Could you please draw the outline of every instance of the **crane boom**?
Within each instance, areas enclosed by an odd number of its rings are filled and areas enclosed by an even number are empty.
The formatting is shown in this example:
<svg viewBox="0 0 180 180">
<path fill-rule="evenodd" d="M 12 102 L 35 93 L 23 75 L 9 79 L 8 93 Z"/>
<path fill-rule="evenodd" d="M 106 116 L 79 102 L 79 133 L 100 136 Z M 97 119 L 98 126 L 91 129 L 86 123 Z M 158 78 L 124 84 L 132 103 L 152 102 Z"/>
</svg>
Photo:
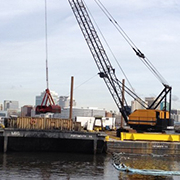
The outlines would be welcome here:
<svg viewBox="0 0 180 180">
<path fill-rule="evenodd" d="M 115 70 L 112 66 L 107 55 L 103 46 L 99 38 L 90 18 L 84 5 L 82 1 L 70 0 L 69 1 L 75 16 L 78 22 L 85 39 L 88 45 L 92 55 L 99 70 L 99 74 L 100 76 L 105 82 L 114 100 L 118 107 L 122 107 L 119 109 L 123 116 L 126 122 L 128 121 L 127 118 L 127 112 L 123 109 L 123 104 L 120 96 L 121 94 L 121 87 L 117 78 L 115 74 Z"/>
<path fill-rule="evenodd" d="M 130 89 L 125 86 L 125 90 L 128 94 L 139 102 L 145 109 L 137 111 L 134 113 L 130 114 L 123 105 L 121 91 L 122 93 L 122 83 L 118 79 L 115 73 L 115 70 L 111 64 L 109 59 L 102 44 L 93 24 L 89 16 L 86 8 L 82 0 L 68 0 L 71 7 L 78 23 L 85 39 L 92 55 L 94 59 L 99 71 L 99 75 L 105 82 L 116 104 L 124 119 L 126 123 L 133 127 L 139 128 L 139 129 L 143 128 L 156 127 L 162 129 L 167 127 L 168 121 L 170 116 L 166 109 L 163 111 L 156 110 L 156 105 L 159 97 L 162 95 L 164 96 L 160 99 L 166 99 L 167 94 L 171 91 L 171 87 L 164 86 L 166 87 L 160 94 L 153 104 L 149 106 L 145 105 L 145 102 L 134 93 Z"/>
</svg>

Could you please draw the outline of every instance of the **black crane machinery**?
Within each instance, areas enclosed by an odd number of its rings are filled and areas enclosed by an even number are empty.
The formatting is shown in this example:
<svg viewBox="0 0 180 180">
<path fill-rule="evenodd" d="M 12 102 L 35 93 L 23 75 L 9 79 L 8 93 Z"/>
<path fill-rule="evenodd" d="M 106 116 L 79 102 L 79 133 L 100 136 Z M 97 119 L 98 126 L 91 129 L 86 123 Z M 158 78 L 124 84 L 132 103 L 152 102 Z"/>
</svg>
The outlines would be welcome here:
<svg viewBox="0 0 180 180">
<path fill-rule="evenodd" d="M 85 39 L 92 55 L 98 68 L 99 72 L 99 76 L 103 79 L 111 94 L 114 100 L 126 123 L 128 125 L 132 128 L 138 131 L 158 131 L 160 132 L 167 129 L 167 127 L 172 125 L 174 121 L 170 118 L 171 104 L 171 87 L 162 81 L 163 89 L 151 105 L 149 105 L 134 93 L 131 89 L 126 86 L 124 88 L 125 92 L 142 105 L 145 109 L 138 109 L 131 113 L 127 109 L 123 104 L 122 99 L 122 83 L 118 79 L 116 75 L 115 70 L 111 64 L 111 63 L 99 38 L 97 33 L 88 13 L 87 9 L 84 4 L 83 0 L 68 0 L 71 7 L 78 23 Z M 138 57 L 142 59 L 145 63 L 147 60 L 143 53 L 137 48 L 132 46 L 133 49 Z M 157 77 L 161 79 L 159 75 L 152 66 L 148 63 L 149 69 L 154 72 Z M 165 105 L 163 110 L 157 110 L 158 107 L 163 101 Z"/>
</svg>

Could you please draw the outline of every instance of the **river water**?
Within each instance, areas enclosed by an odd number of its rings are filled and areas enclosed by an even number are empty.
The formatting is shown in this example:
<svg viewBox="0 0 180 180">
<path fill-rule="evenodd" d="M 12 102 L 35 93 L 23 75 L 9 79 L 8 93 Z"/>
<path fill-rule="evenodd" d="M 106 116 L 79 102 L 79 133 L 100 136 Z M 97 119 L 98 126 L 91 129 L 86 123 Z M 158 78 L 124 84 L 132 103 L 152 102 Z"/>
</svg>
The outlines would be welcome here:
<svg viewBox="0 0 180 180">
<path fill-rule="evenodd" d="M 141 175 L 129 174 L 125 172 L 120 172 L 112 166 L 112 156 L 103 154 L 104 155 L 97 155 L 81 154 L 59 153 L 14 153 L 10 152 L 6 154 L 0 153 L 0 180 L 33 180 L 31 179 L 40 180 L 90 180 L 94 179 L 99 180 L 134 180 L 138 179 L 147 180 L 145 179 L 154 180 L 176 180 L 180 179 L 180 176 L 151 176 Z M 176 156 L 158 155 L 148 155 L 118 154 L 122 162 L 129 166 L 134 168 L 145 169 L 160 169 L 167 170 L 180 171 L 180 157 Z"/>
</svg>

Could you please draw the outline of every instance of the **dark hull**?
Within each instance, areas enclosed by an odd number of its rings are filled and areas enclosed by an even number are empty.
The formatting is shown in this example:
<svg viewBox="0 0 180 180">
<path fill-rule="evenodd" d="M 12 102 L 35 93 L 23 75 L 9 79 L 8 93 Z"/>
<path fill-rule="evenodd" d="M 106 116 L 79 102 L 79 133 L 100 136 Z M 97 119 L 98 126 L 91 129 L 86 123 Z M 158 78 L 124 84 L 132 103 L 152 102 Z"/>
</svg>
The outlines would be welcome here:
<svg viewBox="0 0 180 180">
<path fill-rule="evenodd" d="M 106 151 L 106 144 L 104 140 L 104 137 L 101 137 L 97 134 L 90 133 L 76 132 L 71 132 L 49 131 L 38 131 L 32 130 L 34 131 L 12 130 L 6 130 L 5 135 L 1 137 L 0 142 L 2 147 L 1 151 L 7 152 L 11 151 L 22 152 L 65 152 L 86 153 L 102 153 Z"/>
<path fill-rule="evenodd" d="M 40 138 L 24 138 L 10 137 L 12 138 L 8 138 L 8 148 L 7 146 L 8 151 L 12 151 L 31 152 L 67 152 L 86 153 L 93 153 L 94 142 L 90 140 L 76 140 L 64 139 L 60 139 Z M 100 142 L 100 140 L 97 144 L 99 148 L 97 150 L 97 154 L 99 151 L 99 153 L 103 152 L 103 147 L 104 142 Z"/>
</svg>

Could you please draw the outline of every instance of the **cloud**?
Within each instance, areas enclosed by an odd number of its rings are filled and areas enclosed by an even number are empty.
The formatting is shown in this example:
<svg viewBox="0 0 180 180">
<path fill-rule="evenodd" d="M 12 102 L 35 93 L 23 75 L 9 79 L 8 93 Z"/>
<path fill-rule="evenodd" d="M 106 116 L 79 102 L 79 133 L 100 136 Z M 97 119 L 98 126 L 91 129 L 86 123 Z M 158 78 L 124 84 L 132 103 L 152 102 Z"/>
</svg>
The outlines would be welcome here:
<svg viewBox="0 0 180 180">
<path fill-rule="evenodd" d="M 45 40 L 44 17 L 44 0 L 0 0 L 0 21 L 1 55 L 0 59 L 1 65 L 1 73 L 0 82 L 3 88 L 0 91 L 0 103 L 8 97 L 18 97 L 20 102 L 27 102 L 26 104 L 34 103 L 34 97 L 45 89 Z M 180 54 L 179 50 L 180 34 L 180 17 L 176 7 L 180 6 L 178 1 L 150 0 L 129 0 L 123 1 L 111 0 L 101 0 L 101 1 L 118 22 L 133 41 L 145 54 L 155 66 L 173 86 L 173 94 L 180 94 L 179 87 L 180 82 L 178 78 L 180 75 L 179 71 L 180 63 L 178 59 Z M 50 89 L 56 91 L 60 95 L 69 93 L 70 78 L 73 74 L 75 78 L 75 86 L 80 84 L 99 72 L 97 68 L 76 21 L 69 4 L 68 1 L 51 0 L 47 1 L 48 15 L 48 49 Z M 146 96 L 150 94 L 158 94 L 161 89 L 155 79 L 137 59 L 132 50 L 110 23 L 94 2 L 85 0 L 88 6 L 109 43 L 115 55 L 128 77 L 133 86 L 139 94 Z M 82 102 L 81 106 L 91 106 L 92 100 L 103 107 L 114 107 L 114 103 L 111 96 L 101 78 L 95 78 L 77 89 L 75 96 L 77 103 Z M 107 51 L 111 62 L 117 73 L 119 80 L 125 78 L 119 72 L 117 67 L 108 51 Z M 11 87 L 16 87 L 14 92 L 10 91 Z M 88 95 L 93 93 L 93 99 Z M 23 88 L 17 88 L 22 84 Z M 179 102 L 176 107 L 180 107 Z M 99 90 L 103 92 L 99 94 Z M 107 100 L 105 104 L 104 99 Z"/>
<path fill-rule="evenodd" d="M 179 97 L 175 95 L 172 95 L 172 101 L 176 101 L 175 102 L 179 101 Z"/>
</svg>

